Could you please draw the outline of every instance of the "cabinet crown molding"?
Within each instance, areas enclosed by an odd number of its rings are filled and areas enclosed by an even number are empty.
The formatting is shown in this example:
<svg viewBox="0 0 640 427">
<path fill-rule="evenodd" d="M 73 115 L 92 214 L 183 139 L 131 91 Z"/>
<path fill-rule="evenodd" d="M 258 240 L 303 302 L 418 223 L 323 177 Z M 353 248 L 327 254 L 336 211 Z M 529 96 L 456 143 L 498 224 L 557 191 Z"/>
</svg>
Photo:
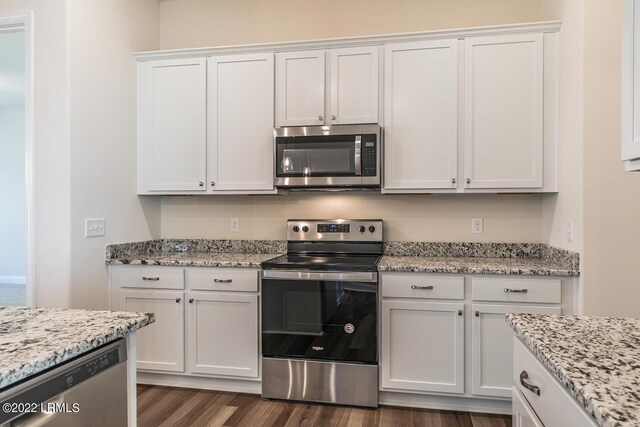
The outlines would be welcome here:
<svg viewBox="0 0 640 427">
<path fill-rule="evenodd" d="M 478 36 L 486 36 L 506 34 L 529 33 L 535 32 L 540 33 L 558 32 L 562 25 L 561 21 L 536 22 L 487 26 L 429 31 L 348 37 L 286 42 L 235 45 L 212 47 L 179 49 L 139 52 L 134 54 L 134 58 L 140 62 L 161 59 L 174 59 L 229 54 L 272 52 L 278 53 L 284 51 L 316 49 L 325 49 L 361 46 L 395 42 L 442 39 L 446 38 L 464 38 Z"/>
</svg>

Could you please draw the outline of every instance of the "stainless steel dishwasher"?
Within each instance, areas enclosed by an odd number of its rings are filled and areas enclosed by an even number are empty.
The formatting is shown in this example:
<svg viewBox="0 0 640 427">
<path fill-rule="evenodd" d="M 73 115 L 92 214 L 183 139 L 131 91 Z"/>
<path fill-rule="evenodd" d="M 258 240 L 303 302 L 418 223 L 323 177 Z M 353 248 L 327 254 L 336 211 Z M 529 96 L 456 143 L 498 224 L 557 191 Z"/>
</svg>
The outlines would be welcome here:
<svg viewBox="0 0 640 427">
<path fill-rule="evenodd" d="M 41 426 L 54 427 L 58 426 L 73 427 L 77 426 L 108 427 L 127 426 L 127 373 L 126 364 L 127 356 L 125 340 L 120 339 L 55 367 L 36 376 L 0 392 L 0 402 L 3 406 L 0 416 L 0 426 Z"/>
</svg>

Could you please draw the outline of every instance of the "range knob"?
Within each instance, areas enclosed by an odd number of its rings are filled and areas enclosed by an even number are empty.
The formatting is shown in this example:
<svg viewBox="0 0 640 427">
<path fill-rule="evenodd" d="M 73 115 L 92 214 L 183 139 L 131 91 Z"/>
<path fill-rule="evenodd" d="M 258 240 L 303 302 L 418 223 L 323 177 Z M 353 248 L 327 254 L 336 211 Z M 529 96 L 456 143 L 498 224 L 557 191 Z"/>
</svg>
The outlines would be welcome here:
<svg viewBox="0 0 640 427">
<path fill-rule="evenodd" d="M 373 225 L 369 227 L 369 230 L 372 234 L 375 230 L 375 227 Z"/>
<path fill-rule="evenodd" d="M 359 230 L 361 233 L 365 232 L 366 229 L 365 226 L 361 225 L 360 227 L 359 225 Z"/>
<path fill-rule="evenodd" d="M 296 226 L 293 226 L 292 230 L 295 232 L 299 232 L 300 229 L 299 226 L 295 225 Z"/>
<path fill-rule="evenodd" d="M 309 231 L 309 227 L 305 225 L 305 226 L 302 227 L 302 231 L 306 233 L 307 232 Z"/>
</svg>

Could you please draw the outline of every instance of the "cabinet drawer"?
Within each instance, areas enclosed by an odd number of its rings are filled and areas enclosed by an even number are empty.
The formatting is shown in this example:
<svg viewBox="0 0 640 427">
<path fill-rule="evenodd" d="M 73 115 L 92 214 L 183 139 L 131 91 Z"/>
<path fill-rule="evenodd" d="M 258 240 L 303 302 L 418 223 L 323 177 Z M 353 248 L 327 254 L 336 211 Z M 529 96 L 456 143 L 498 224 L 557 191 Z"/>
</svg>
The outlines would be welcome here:
<svg viewBox="0 0 640 427">
<path fill-rule="evenodd" d="M 171 267 L 121 266 L 111 268 L 111 282 L 114 287 L 127 288 L 141 288 L 164 289 L 184 289 L 184 269 Z"/>
<path fill-rule="evenodd" d="M 187 285 L 189 290 L 220 290 L 227 291 L 258 292 L 258 270 L 254 269 L 214 268 L 193 268 L 187 270 Z"/>
<path fill-rule="evenodd" d="M 561 279 L 538 279 L 506 278 L 494 278 L 474 277 L 472 280 L 472 300 L 479 300 L 488 301 L 511 302 L 540 303 L 561 303 Z"/>
<path fill-rule="evenodd" d="M 514 353 L 513 374 L 514 386 L 525 398 L 545 426 L 596 426 L 595 422 L 577 402 L 549 372 L 533 355 L 518 338 L 514 336 Z M 522 381 L 539 388 L 540 395 L 538 395 L 526 388 L 522 383 L 520 377 L 522 372 L 526 372 L 527 378 Z"/>
<path fill-rule="evenodd" d="M 464 299 L 464 278 L 457 276 L 438 276 L 422 274 L 382 274 L 382 297 L 441 299 Z"/>
</svg>

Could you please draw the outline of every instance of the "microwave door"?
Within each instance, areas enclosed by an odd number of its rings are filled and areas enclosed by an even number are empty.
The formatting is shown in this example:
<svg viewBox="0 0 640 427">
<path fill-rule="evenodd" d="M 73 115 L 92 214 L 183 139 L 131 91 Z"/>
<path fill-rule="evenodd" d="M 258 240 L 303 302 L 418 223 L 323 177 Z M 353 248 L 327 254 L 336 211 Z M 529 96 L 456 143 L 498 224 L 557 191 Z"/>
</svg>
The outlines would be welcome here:
<svg viewBox="0 0 640 427">
<path fill-rule="evenodd" d="M 323 142 L 315 140 L 299 141 L 288 141 L 276 143 L 277 159 L 277 177 L 348 177 L 359 176 L 361 170 L 360 155 L 360 144 L 353 135 L 349 141 L 333 141 Z"/>
</svg>

